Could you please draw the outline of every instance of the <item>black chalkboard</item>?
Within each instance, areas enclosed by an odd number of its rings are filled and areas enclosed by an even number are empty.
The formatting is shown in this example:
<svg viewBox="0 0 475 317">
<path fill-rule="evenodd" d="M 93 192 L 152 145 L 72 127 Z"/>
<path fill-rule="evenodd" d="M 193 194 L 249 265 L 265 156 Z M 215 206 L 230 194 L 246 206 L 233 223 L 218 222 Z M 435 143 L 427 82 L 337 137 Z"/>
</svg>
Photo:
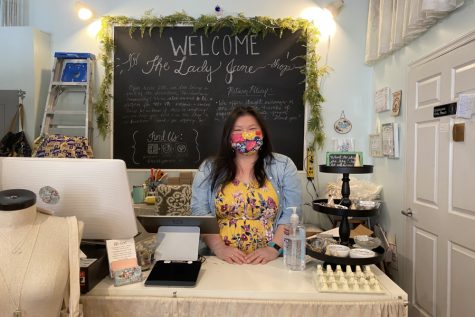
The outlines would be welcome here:
<svg viewBox="0 0 475 317">
<path fill-rule="evenodd" d="M 180 169 L 197 168 L 204 159 L 216 153 L 221 135 L 224 120 L 231 110 L 238 105 L 255 107 L 265 119 L 275 151 L 290 156 L 300 170 L 303 166 L 304 136 L 304 114 L 303 95 L 305 87 L 305 76 L 300 72 L 305 65 L 306 44 L 300 41 L 300 32 L 285 31 L 282 37 L 272 34 L 266 36 L 243 34 L 232 35 L 231 30 L 222 30 L 205 35 L 202 31 L 194 32 L 191 27 L 164 28 L 162 36 L 158 28 L 153 29 L 150 37 L 148 28 L 142 38 L 139 29 L 129 36 L 130 27 L 114 27 L 114 62 L 113 157 L 124 160 L 128 168 L 144 168 L 157 167 L 165 169 Z"/>
</svg>

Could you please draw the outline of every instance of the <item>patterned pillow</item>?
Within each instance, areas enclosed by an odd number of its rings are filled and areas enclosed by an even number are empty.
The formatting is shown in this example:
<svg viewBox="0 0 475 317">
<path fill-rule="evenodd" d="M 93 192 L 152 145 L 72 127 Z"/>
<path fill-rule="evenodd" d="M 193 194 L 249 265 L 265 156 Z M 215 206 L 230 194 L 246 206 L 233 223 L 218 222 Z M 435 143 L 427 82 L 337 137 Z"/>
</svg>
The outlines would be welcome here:
<svg viewBox="0 0 475 317">
<path fill-rule="evenodd" d="M 190 205 L 191 199 L 191 185 L 169 185 L 161 184 L 157 186 L 155 191 L 156 199 L 157 215 L 163 215 L 182 216 L 191 215 L 191 209 Z"/>
<path fill-rule="evenodd" d="M 80 136 L 69 136 L 58 134 L 41 136 L 35 140 L 34 144 L 33 157 L 44 157 L 67 158 L 93 158 L 94 156 L 88 140 L 86 137 Z"/>
</svg>

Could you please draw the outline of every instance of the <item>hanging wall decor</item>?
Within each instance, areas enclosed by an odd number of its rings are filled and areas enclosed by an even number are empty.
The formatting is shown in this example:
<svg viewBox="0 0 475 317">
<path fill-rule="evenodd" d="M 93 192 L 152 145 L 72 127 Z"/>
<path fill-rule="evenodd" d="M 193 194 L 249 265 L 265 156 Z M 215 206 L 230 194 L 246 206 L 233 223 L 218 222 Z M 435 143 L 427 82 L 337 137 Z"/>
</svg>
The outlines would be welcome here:
<svg viewBox="0 0 475 317">
<path fill-rule="evenodd" d="M 334 129 L 337 133 L 344 134 L 345 134 L 351 131 L 352 127 L 352 125 L 351 121 L 347 119 L 344 113 L 344 111 L 342 111 L 339 119 L 335 121 L 334 125 Z"/>
<path fill-rule="evenodd" d="M 376 112 L 382 112 L 390 110 L 389 105 L 389 99 L 390 91 L 389 87 L 385 87 L 376 91 L 374 99 L 375 107 Z"/>
<path fill-rule="evenodd" d="M 399 158 L 399 142 L 398 127 L 398 123 L 386 123 L 382 125 L 381 131 L 382 143 L 382 147 L 383 155 L 389 158 Z"/>
<path fill-rule="evenodd" d="M 394 92 L 392 95 L 392 102 L 391 115 L 394 116 L 399 116 L 401 105 L 402 94 L 402 90 L 401 90 Z"/>
<path fill-rule="evenodd" d="M 370 154 L 370 156 L 375 157 L 383 157 L 383 148 L 382 135 L 379 133 L 369 134 Z"/>
</svg>

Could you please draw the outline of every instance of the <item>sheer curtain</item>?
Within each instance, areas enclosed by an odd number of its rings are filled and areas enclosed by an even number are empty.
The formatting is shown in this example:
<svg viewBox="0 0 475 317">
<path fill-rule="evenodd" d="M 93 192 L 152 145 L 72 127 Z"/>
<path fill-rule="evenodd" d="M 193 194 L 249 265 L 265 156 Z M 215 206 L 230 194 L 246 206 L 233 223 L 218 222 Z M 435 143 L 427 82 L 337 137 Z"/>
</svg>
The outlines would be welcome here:
<svg viewBox="0 0 475 317">
<path fill-rule="evenodd" d="M 464 0 L 370 0 L 369 5 L 365 61 L 367 63 L 372 63 L 388 55 L 409 43 L 427 30 L 439 20 L 447 15 L 454 10 L 463 5 Z"/>
<path fill-rule="evenodd" d="M 26 25 L 25 13 L 26 7 L 26 0 L 0 0 L 0 10 L 1 14 L 0 19 L 0 26 L 22 26 Z"/>
</svg>

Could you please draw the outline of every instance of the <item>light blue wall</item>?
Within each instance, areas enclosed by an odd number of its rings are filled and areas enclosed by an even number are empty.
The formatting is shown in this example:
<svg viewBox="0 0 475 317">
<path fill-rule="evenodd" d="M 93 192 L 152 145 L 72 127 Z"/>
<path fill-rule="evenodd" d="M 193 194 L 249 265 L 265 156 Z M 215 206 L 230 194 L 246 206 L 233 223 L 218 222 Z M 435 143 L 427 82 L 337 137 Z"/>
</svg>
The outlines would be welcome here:
<svg viewBox="0 0 475 317">
<path fill-rule="evenodd" d="M 400 253 L 403 251 L 404 233 L 404 218 L 399 211 L 406 208 L 404 200 L 405 180 L 405 155 L 406 119 L 407 75 L 408 65 L 415 61 L 444 46 L 465 34 L 475 29 L 475 5 L 473 0 L 466 0 L 464 6 L 433 27 L 419 38 L 401 50 L 374 65 L 374 80 L 371 88 L 375 90 L 384 87 L 390 87 L 392 91 L 403 89 L 403 97 L 401 115 L 395 119 L 386 112 L 379 116 L 380 122 L 400 122 L 401 158 L 396 160 L 383 158 L 374 158 L 374 180 L 383 185 L 384 200 L 386 207 L 380 220 L 384 227 L 389 230 L 390 236 L 396 237 Z M 374 121 L 371 126 L 375 126 Z"/>
<path fill-rule="evenodd" d="M 322 63 L 328 63 L 333 70 L 323 83 L 322 90 L 326 100 L 323 106 L 324 121 L 329 139 L 337 135 L 333 129 L 333 124 L 344 110 L 347 118 L 354 122 L 350 136 L 357 140 L 358 149 L 367 152 L 367 137 L 371 120 L 371 68 L 363 63 L 368 0 L 347 1 L 337 20 L 337 31 L 329 43 L 327 39 L 322 39 L 318 49 L 322 57 Z M 83 0 L 95 9 L 97 16 L 110 15 L 121 15 L 140 17 L 147 10 L 153 9 L 154 15 L 167 15 L 183 10 L 188 14 L 194 16 L 213 13 L 215 5 L 219 3 L 225 14 L 234 14 L 241 12 L 247 16 L 298 17 L 304 9 L 318 4 L 323 5 L 329 1 L 322 0 L 313 1 L 307 0 L 247 0 L 233 1 L 229 0 L 219 1 L 187 1 L 141 0 L 129 1 L 125 0 L 103 1 Z M 87 34 L 88 23 L 81 22 L 77 17 L 74 8 L 74 1 L 52 0 L 30 1 L 30 25 L 51 34 L 52 51 L 85 51 L 98 54 L 100 50 L 98 42 Z M 110 138 L 103 140 L 95 134 L 94 139 L 94 151 L 97 158 L 110 158 Z M 129 175 L 131 184 L 142 183 L 147 171 L 130 171 Z M 319 216 L 307 207 L 307 220 L 315 222 L 319 221 Z M 319 186 L 323 189 L 328 179 L 334 179 L 336 175 L 322 175 Z M 98 82 L 102 77 L 102 68 L 98 66 Z M 327 147 L 317 156 L 322 159 Z M 306 179 L 302 173 L 302 184 L 306 186 Z M 306 194 L 305 200 L 310 203 L 311 197 Z"/>
</svg>

